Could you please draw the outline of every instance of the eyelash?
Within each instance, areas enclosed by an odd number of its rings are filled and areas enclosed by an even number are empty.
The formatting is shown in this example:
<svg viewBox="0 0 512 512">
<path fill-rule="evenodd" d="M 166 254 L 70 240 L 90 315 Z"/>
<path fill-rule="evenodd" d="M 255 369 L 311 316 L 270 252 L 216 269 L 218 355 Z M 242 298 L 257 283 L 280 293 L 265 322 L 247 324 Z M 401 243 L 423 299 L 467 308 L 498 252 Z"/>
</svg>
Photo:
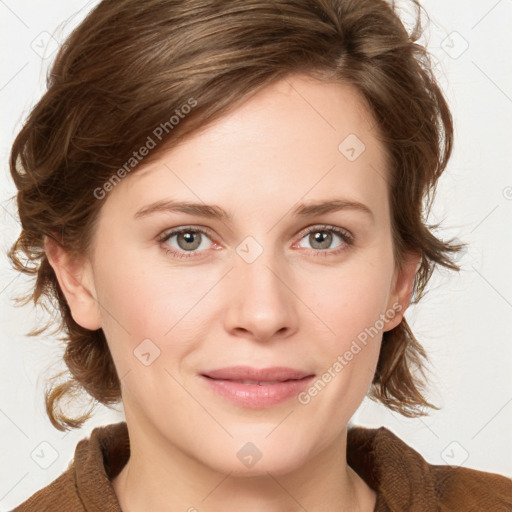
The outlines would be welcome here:
<svg viewBox="0 0 512 512">
<path fill-rule="evenodd" d="M 299 240 L 301 240 L 308 235 L 315 232 L 333 232 L 341 238 L 343 245 L 336 249 L 332 250 L 321 250 L 309 249 L 314 252 L 315 257 L 319 256 L 324 257 L 336 255 L 346 250 L 354 244 L 354 237 L 348 231 L 334 226 L 324 225 L 316 225 L 309 228 L 305 232 L 301 233 Z M 185 226 L 163 234 L 157 241 L 162 244 L 171 239 L 174 235 L 185 232 L 200 233 L 212 238 L 210 232 L 201 227 L 189 227 Z M 166 254 L 170 254 L 174 257 L 182 259 L 194 258 L 195 251 L 189 251 L 189 252 L 166 248 L 164 250 Z"/>
</svg>

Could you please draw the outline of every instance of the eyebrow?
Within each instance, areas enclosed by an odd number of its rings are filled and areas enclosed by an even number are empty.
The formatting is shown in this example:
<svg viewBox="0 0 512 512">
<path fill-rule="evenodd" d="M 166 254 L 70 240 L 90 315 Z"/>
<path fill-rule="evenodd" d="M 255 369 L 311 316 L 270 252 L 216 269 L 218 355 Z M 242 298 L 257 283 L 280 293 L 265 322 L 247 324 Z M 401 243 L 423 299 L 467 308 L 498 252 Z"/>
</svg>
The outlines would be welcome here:
<svg viewBox="0 0 512 512">
<path fill-rule="evenodd" d="M 145 217 L 158 212 L 179 212 L 228 222 L 232 220 L 232 215 L 219 206 L 185 201 L 161 200 L 150 204 L 138 210 L 134 215 L 136 219 Z M 374 216 L 370 208 L 360 202 L 340 199 L 334 199 L 325 201 L 315 202 L 308 204 L 301 203 L 292 210 L 292 214 L 304 218 L 342 210 L 352 210 L 362 212 L 370 216 L 373 220 Z"/>
</svg>

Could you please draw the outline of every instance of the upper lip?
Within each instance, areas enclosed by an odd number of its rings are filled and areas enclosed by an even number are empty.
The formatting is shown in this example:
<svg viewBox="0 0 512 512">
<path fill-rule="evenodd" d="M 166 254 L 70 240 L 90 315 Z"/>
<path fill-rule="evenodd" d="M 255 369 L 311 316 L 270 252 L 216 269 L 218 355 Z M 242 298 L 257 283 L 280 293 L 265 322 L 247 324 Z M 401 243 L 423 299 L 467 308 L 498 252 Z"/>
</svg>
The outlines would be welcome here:
<svg viewBox="0 0 512 512">
<path fill-rule="evenodd" d="M 245 380 L 270 382 L 275 381 L 298 380 L 313 375 L 307 372 L 287 367 L 269 367 L 259 369 L 247 366 L 235 366 L 205 371 L 201 374 L 214 379 L 223 380 L 241 381 Z"/>
</svg>

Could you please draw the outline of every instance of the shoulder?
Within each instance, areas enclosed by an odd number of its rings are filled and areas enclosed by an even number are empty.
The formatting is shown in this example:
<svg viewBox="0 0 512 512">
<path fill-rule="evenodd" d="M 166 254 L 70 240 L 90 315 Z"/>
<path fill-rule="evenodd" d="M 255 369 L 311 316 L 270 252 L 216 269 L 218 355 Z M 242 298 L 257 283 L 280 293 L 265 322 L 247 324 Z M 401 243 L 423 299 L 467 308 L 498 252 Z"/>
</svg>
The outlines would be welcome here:
<svg viewBox="0 0 512 512">
<path fill-rule="evenodd" d="M 457 510 L 463 504 L 468 511 L 476 510 L 512 512 L 512 479 L 499 474 L 481 471 L 469 468 L 440 465 L 429 465 L 430 471 L 440 502 L 449 510 Z"/>
<path fill-rule="evenodd" d="M 374 429 L 362 427 L 352 427 L 348 429 L 347 446 L 347 460 L 350 466 L 372 487 L 377 491 L 380 510 L 406 511 L 410 510 L 437 511 L 486 511 L 512 512 L 512 480 L 502 475 L 461 467 L 429 464 L 420 454 L 385 427 Z"/>
<path fill-rule="evenodd" d="M 14 509 L 13 512 L 32 512 L 36 511 L 47 512 L 55 512 L 63 510 L 70 510 L 77 511 L 85 510 L 75 490 L 75 481 L 73 469 L 69 468 L 55 480 L 47 486 L 39 490 L 29 498 Z"/>
<path fill-rule="evenodd" d="M 129 457 L 129 441 L 126 422 L 114 424 L 94 428 L 88 437 L 79 441 L 74 452 L 74 457 L 65 472 L 47 486 L 37 492 L 13 510 L 13 512 L 53 512 L 70 511 L 77 512 L 89 510 L 102 510 L 106 512 L 120 512 L 119 504 L 111 483 L 111 478 L 119 472 Z"/>
</svg>

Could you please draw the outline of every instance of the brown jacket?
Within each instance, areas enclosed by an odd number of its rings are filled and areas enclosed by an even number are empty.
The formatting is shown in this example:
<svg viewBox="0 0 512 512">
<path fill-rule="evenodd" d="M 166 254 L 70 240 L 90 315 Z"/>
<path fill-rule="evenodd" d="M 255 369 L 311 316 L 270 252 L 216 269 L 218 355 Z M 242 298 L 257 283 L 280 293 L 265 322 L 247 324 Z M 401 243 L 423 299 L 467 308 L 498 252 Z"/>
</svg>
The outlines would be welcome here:
<svg viewBox="0 0 512 512">
<path fill-rule="evenodd" d="M 348 464 L 377 492 L 377 501 L 374 512 L 512 512 L 512 479 L 496 474 L 483 472 L 467 468 L 428 464 L 420 455 L 386 428 L 371 429 L 362 427 L 352 427 L 348 430 L 347 453 Z M 126 421 L 93 429 L 89 438 L 80 441 L 68 469 L 58 478 L 17 507 L 13 512 L 122 512 L 110 480 L 119 473 L 128 460 L 130 451 Z"/>
</svg>

